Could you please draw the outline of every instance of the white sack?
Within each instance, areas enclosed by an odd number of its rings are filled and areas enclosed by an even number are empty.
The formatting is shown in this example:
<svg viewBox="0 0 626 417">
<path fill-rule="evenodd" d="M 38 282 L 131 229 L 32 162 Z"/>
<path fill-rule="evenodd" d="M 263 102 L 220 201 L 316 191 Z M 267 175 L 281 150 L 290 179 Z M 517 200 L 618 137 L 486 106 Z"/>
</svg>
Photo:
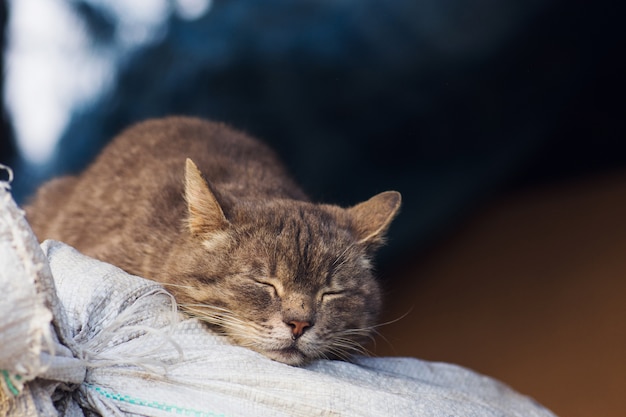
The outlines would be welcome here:
<svg viewBox="0 0 626 417">
<path fill-rule="evenodd" d="M 78 416 L 98 414 L 105 416 L 141 415 L 150 416 L 337 416 L 546 417 L 554 415 L 531 400 L 516 393 L 495 380 L 454 365 L 403 358 L 355 358 L 354 363 L 320 360 L 300 369 L 270 360 L 248 349 L 231 345 L 223 338 L 208 331 L 199 321 L 179 317 L 170 295 L 154 282 L 130 275 L 115 267 L 84 256 L 60 242 L 48 241 L 42 245 L 42 253 L 6 189 L 0 188 L 0 286 L 3 292 L 0 304 L 0 371 L 0 392 L 11 406 L 10 415 L 19 416 L 51 415 Z"/>
</svg>

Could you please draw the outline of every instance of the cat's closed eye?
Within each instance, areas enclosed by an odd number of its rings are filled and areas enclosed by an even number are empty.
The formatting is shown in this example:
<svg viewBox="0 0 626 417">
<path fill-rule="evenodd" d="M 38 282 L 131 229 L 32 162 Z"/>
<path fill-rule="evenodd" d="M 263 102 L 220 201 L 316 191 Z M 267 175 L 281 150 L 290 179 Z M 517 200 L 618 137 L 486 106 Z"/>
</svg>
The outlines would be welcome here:
<svg viewBox="0 0 626 417">
<path fill-rule="evenodd" d="M 320 298 L 322 302 L 327 301 L 341 297 L 345 295 L 346 291 L 342 290 L 338 290 L 334 291 L 326 291 L 321 294 Z"/>
<path fill-rule="evenodd" d="M 271 292 L 273 296 L 278 297 L 279 297 L 279 293 L 277 288 L 276 285 L 267 281 L 255 279 L 254 281 L 258 286 L 267 290 Z"/>
</svg>

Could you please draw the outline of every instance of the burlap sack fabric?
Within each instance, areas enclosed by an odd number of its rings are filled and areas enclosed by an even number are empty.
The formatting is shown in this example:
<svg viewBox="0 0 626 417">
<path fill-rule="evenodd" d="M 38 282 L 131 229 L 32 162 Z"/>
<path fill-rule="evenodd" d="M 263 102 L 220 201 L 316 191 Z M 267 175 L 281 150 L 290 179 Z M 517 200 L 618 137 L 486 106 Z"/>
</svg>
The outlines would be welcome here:
<svg viewBox="0 0 626 417">
<path fill-rule="evenodd" d="M 20 210 L 14 203 L 7 183 L 1 183 L 0 194 L 0 385 L 1 415 L 22 416 L 118 416 L 122 415 L 173 416 L 437 416 L 547 417 L 554 415 L 534 402 L 492 379 L 454 365 L 403 358 L 355 358 L 353 363 L 322 360 L 300 369 L 272 361 L 253 351 L 230 344 L 220 336 L 211 333 L 200 322 L 180 316 L 170 295 L 157 283 L 127 274 L 114 266 L 86 257 L 64 243 L 49 241 L 39 246 Z"/>
</svg>

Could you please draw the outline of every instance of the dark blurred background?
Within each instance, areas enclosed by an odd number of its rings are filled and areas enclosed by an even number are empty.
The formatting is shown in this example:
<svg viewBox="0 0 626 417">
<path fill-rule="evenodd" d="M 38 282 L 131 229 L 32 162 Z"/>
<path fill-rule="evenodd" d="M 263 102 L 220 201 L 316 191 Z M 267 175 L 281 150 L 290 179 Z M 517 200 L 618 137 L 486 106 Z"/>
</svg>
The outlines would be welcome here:
<svg viewBox="0 0 626 417">
<path fill-rule="evenodd" d="M 264 0 L 213 1 L 202 15 L 186 20 L 173 7 L 155 38 L 117 60 L 115 80 L 92 102 L 71 109 L 70 122 L 62 133 L 52 159 L 36 166 L 21 160 L 5 113 L 0 161 L 15 168 L 14 193 L 21 202 L 45 176 L 79 171 L 115 133 L 137 120 L 171 114 L 197 115 L 224 121 L 256 135 L 277 149 L 302 185 L 317 200 L 350 205 L 386 189 L 398 189 L 404 196 L 403 212 L 391 230 L 390 243 L 381 261 L 427 245 L 494 194 L 519 187 L 626 166 L 626 142 L 624 138 L 624 32 L 620 14 L 605 2 L 541 0 L 476 1 L 357 0 Z M 65 0 L 66 6 L 77 18 L 93 55 L 122 53 L 118 35 L 121 18 L 100 1 Z M 3 4 L 3 20 L 6 24 L 7 4 Z M 74 69 L 78 77 L 83 69 L 79 64 Z"/>
<path fill-rule="evenodd" d="M 224 121 L 259 137 L 277 149 L 297 179 L 315 200 L 351 205 L 383 190 L 396 189 L 404 195 L 403 210 L 390 230 L 390 243 L 380 256 L 381 272 L 394 286 L 394 267 L 428 256 L 430 250 L 493 200 L 525 190 L 626 170 L 626 142 L 624 120 L 625 31 L 622 13 L 609 1 L 521 0 L 341 0 L 241 0 L 204 2 L 205 9 L 192 16 L 181 12 L 183 1 L 170 1 L 162 22 L 147 40 L 128 49 L 120 40 L 124 16 L 102 1 L 56 0 L 73 15 L 92 57 L 111 64 L 110 80 L 93 99 L 72 107 L 51 158 L 35 165 L 18 154 L 18 132 L 9 111 L 3 113 L 0 161 L 15 168 L 14 194 L 21 203 L 48 176 L 81 170 L 111 137 L 136 120 L 172 114 L 196 115 Z M 2 24 L 5 29 L 13 8 L 2 2 Z M 89 67 L 78 63 L 65 75 L 78 76 Z M 11 37 L 3 30 L 4 47 L 11 47 Z"/>
</svg>

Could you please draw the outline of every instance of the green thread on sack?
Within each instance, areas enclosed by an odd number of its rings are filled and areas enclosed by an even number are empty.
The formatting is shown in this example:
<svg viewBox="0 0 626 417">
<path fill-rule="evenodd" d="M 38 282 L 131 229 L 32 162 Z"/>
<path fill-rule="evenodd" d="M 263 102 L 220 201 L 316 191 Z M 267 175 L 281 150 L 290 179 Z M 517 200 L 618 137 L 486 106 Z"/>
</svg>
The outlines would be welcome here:
<svg viewBox="0 0 626 417">
<path fill-rule="evenodd" d="M 90 384 L 84 384 L 89 388 L 109 399 L 130 404 L 152 408 L 180 415 L 192 417 L 226 417 L 226 415 L 222 413 L 218 414 L 211 412 L 189 409 L 156 401 L 150 401 L 121 394 L 114 393 Z"/>
<path fill-rule="evenodd" d="M 14 396 L 18 396 L 19 394 L 19 390 L 15 386 L 11 380 L 11 378 L 7 370 L 3 370 L 1 371 L 4 381 L 11 392 Z M 20 375 L 16 376 L 16 379 L 21 379 Z"/>
</svg>

